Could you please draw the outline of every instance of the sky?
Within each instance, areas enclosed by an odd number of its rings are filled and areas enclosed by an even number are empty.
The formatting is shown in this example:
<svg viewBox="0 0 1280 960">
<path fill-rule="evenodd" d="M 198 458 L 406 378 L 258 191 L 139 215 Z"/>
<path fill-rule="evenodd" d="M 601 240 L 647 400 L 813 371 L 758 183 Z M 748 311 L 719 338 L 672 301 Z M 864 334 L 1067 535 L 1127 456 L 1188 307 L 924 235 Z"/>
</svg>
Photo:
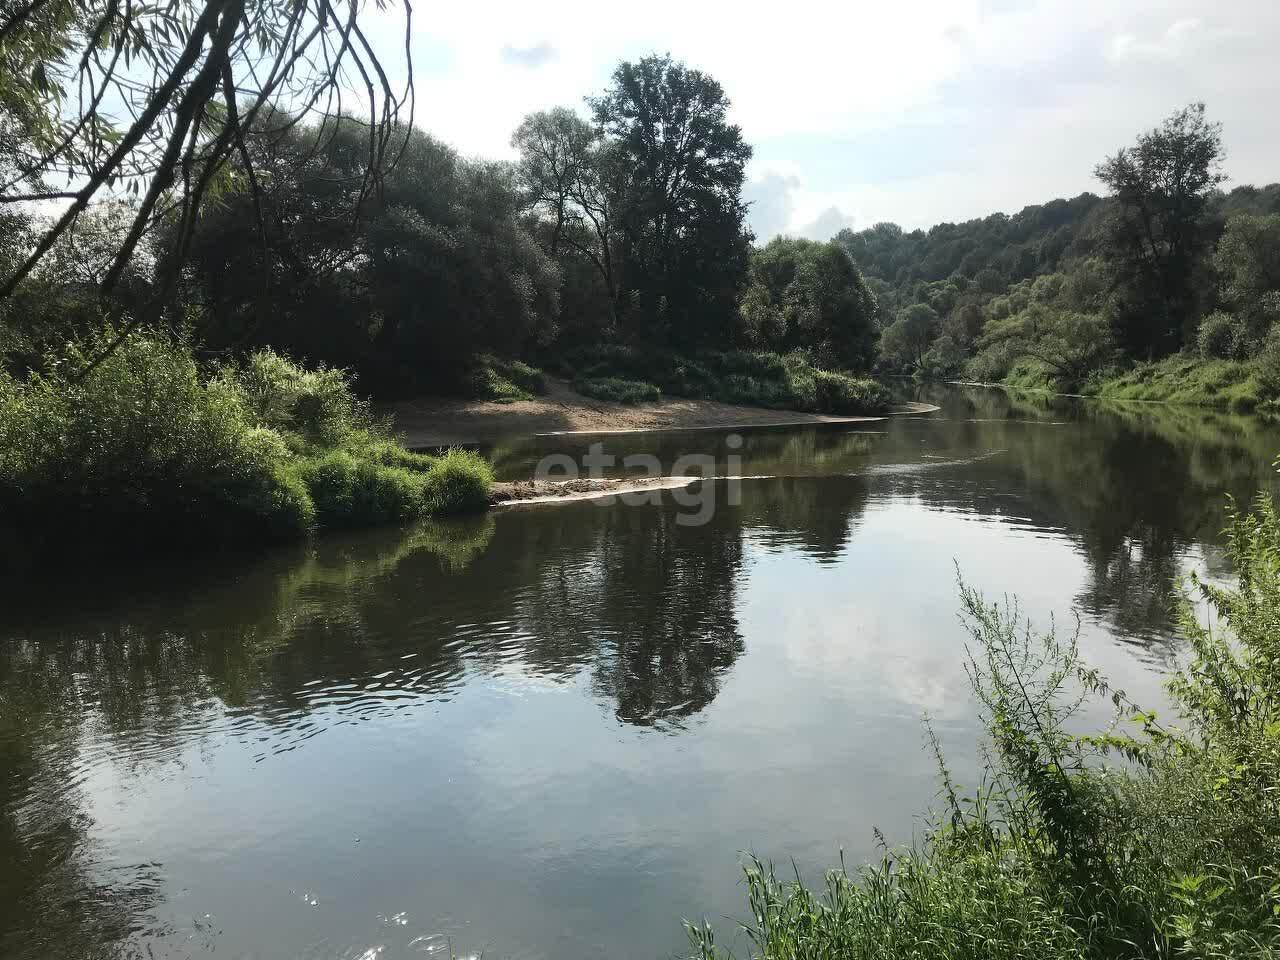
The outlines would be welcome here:
<svg viewBox="0 0 1280 960">
<path fill-rule="evenodd" d="M 786 5 L 659 0 L 637 4 L 547 0 L 517 3 L 491 0 L 419 8 L 412 34 L 417 124 L 470 156 L 511 158 L 510 134 L 525 113 L 564 104 L 586 112 L 585 97 L 603 89 L 617 62 L 665 52 L 718 78 L 732 101 L 730 115 L 755 149 L 745 192 L 751 202 L 750 223 L 760 240 L 781 232 L 825 240 L 846 225 L 858 230 L 889 219 L 909 229 L 987 215 L 1101 188 L 1091 175 L 1095 163 L 1188 102 L 1205 101 L 1211 119 L 1223 122 L 1228 185 L 1280 181 L 1280 0 L 894 0 L 886 2 L 790 0 Z M 389 38 L 404 27 L 386 12 L 378 32 Z"/>
</svg>

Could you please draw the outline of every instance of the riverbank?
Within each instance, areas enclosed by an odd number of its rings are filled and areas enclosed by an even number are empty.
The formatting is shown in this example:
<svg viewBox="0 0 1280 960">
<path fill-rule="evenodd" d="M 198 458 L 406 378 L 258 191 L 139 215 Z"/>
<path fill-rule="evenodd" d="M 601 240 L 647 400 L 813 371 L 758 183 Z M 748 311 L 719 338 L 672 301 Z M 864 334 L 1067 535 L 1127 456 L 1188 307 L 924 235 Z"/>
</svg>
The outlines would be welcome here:
<svg viewBox="0 0 1280 960">
<path fill-rule="evenodd" d="M 442 398 L 425 398 L 393 404 L 385 411 L 391 416 L 395 432 L 402 444 L 414 450 L 488 443 L 502 436 L 523 435 L 586 434 L 705 429 L 745 429 L 823 424 L 852 424 L 878 421 L 882 417 L 844 416 L 729 404 L 711 400 L 672 398 L 637 404 L 624 404 L 589 398 L 573 390 L 565 381 L 548 378 L 546 395 L 512 402 Z M 903 404 L 890 411 L 895 415 L 928 413 L 937 408 L 926 404 Z"/>
<path fill-rule="evenodd" d="M 1020 368 L 998 383 L 975 385 L 996 386 L 1022 395 L 1073 396 L 1118 401 L 1154 402 L 1235 412 L 1275 411 L 1280 398 L 1261 358 L 1242 361 L 1206 358 L 1188 354 L 1177 354 L 1160 360 L 1137 364 L 1125 371 L 1095 374 L 1075 392 L 1064 392 L 1042 372 Z"/>
<path fill-rule="evenodd" d="M 1082 394 L 1102 399 L 1155 401 L 1243 412 L 1274 406 L 1277 399 L 1257 361 L 1238 361 L 1175 355 L 1156 362 L 1139 364 L 1122 374 L 1092 381 L 1082 388 Z"/>
</svg>

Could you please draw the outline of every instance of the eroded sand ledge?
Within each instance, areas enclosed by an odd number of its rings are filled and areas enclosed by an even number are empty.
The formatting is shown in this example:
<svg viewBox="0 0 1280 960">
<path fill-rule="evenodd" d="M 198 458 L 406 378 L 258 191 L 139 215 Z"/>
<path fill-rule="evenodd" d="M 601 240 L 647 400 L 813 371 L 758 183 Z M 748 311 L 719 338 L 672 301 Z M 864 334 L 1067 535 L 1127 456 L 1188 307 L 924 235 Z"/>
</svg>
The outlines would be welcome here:
<svg viewBox="0 0 1280 960">
<path fill-rule="evenodd" d="M 495 483 L 490 492 L 489 503 L 495 506 L 523 504 L 564 502 L 624 494 L 686 487 L 708 477 L 694 476 L 668 476 L 652 478 L 578 479 L 559 481 L 533 480 Z"/>
</svg>

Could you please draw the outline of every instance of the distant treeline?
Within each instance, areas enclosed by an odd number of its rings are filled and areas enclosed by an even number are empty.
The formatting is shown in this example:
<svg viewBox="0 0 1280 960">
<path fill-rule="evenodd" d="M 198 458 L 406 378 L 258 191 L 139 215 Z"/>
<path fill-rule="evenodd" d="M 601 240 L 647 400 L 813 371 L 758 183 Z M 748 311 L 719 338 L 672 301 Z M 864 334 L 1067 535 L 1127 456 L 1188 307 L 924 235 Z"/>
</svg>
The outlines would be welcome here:
<svg viewBox="0 0 1280 960">
<path fill-rule="evenodd" d="M 1026 373 L 1052 385 L 1074 388 L 1137 363 L 1188 350 L 1206 359 L 1276 361 L 1258 373 L 1261 391 L 1280 387 L 1280 347 L 1269 334 L 1280 316 L 1280 184 L 1220 189 L 1221 129 L 1206 119 L 1202 105 L 1191 105 L 1098 165 L 1095 173 L 1110 193 L 1105 198 L 1089 193 L 986 218 L 907 232 L 887 222 L 861 231 L 842 230 L 834 240 L 855 259 L 877 299 L 880 367 L 900 372 L 995 381 Z"/>
</svg>

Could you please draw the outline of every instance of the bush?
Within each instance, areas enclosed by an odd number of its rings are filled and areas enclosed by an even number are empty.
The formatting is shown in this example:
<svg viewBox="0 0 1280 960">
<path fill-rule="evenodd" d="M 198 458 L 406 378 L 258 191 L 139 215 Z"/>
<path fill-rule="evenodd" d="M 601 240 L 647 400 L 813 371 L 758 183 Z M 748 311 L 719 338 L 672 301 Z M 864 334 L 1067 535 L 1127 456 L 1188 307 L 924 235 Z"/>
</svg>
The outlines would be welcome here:
<svg viewBox="0 0 1280 960">
<path fill-rule="evenodd" d="M 434 515 L 448 515 L 479 511 L 488 506 L 488 495 L 493 482 L 493 474 L 491 465 L 477 453 L 461 449 L 451 449 L 435 460 L 425 477 L 424 504 L 427 512 Z"/>
<path fill-rule="evenodd" d="M 263 349 L 249 356 L 241 366 L 224 369 L 224 377 L 242 392 L 249 410 L 260 425 L 276 430 L 296 432 L 310 442 L 328 445 L 338 444 L 354 430 L 367 427 L 370 417 L 367 405 L 356 397 L 347 372 L 336 368 L 304 369 L 271 349 Z"/>
<path fill-rule="evenodd" d="M 355 527 L 407 521 L 420 517 L 425 511 L 426 474 L 365 459 L 358 459 L 347 451 L 336 450 L 302 465 L 301 472 L 315 506 L 317 523 L 325 527 Z"/>
<path fill-rule="evenodd" d="M 600 399 L 631 403 L 655 399 L 661 394 L 783 409 L 853 413 L 881 412 L 891 402 L 887 392 L 871 382 L 816 368 L 806 352 L 798 350 L 785 354 L 744 351 L 705 351 L 689 356 L 606 344 L 572 352 L 566 359 L 578 391 Z M 825 387 L 824 400 L 835 407 L 819 407 L 816 377 L 818 373 L 848 381 L 837 386 L 829 379 Z"/>
<path fill-rule="evenodd" d="M 506 402 L 529 399 L 534 395 L 540 395 L 546 393 L 546 381 L 542 371 L 520 360 L 505 360 L 483 353 L 475 359 L 475 367 L 471 375 L 471 395 L 479 399 L 488 399 Z"/>
<path fill-rule="evenodd" d="M 45 372 L 20 380 L 0 375 L 0 502 L 29 540 L 50 542 L 62 538 L 121 546 L 149 536 L 176 542 L 298 536 L 313 520 L 312 506 L 296 474 L 289 469 L 287 444 L 278 432 L 257 425 L 234 386 L 222 378 L 204 379 L 185 342 L 131 335 L 84 380 L 73 377 L 106 348 L 109 337 L 103 333 L 47 359 Z"/>
<path fill-rule="evenodd" d="M 1216 311 L 1203 319 L 1197 334 L 1197 345 L 1202 356 L 1211 359 L 1243 359 L 1249 352 L 1250 343 L 1244 322 L 1233 315 L 1222 311 Z"/>
<path fill-rule="evenodd" d="M 254 355 L 242 366 L 203 371 L 184 340 L 132 333 L 85 378 L 76 376 L 114 340 L 105 332 L 45 359 L 43 371 L 20 379 L 0 372 L 0 514 L 8 534 L 33 551 L 92 545 L 105 549 L 174 547 L 299 538 L 315 526 L 343 526 L 408 520 L 436 510 L 448 511 L 484 503 L 492 476 L 485 462 L 474 455 L 434 458 L 406 451 L 395 442 L 352 391 L 345 372 L 329 369 L 306 371 L 268 350 Z"/>
<path fill-rule="evenodd" d="M 661 390 L 651 383 L 614 377 L 579 379 L 573 382 L 573 387 L 577 392 L 595 399 L 624 404 L 632 404 L 655 401 L 661 399 Z"/>
<path fill-rule="evenodd" d="M 842 374 L 819 370 L 814 370 L 814 381 L 816 389 L 815 407 L 818 412 L 848 415 L 872 413 L 883 410 L 891 403 L 888 391 L 878 383 L 869 379 L 856 379 Z"/>
<path fill-rule="evenodd" d="M 1275 327 L 1268 334 L 1264 341 L 1256 362 L 1257 376 L 1263 396 L 1267 399 L 1273 400 L 1280 397 L 1280 327 Z"/>
</svg>

